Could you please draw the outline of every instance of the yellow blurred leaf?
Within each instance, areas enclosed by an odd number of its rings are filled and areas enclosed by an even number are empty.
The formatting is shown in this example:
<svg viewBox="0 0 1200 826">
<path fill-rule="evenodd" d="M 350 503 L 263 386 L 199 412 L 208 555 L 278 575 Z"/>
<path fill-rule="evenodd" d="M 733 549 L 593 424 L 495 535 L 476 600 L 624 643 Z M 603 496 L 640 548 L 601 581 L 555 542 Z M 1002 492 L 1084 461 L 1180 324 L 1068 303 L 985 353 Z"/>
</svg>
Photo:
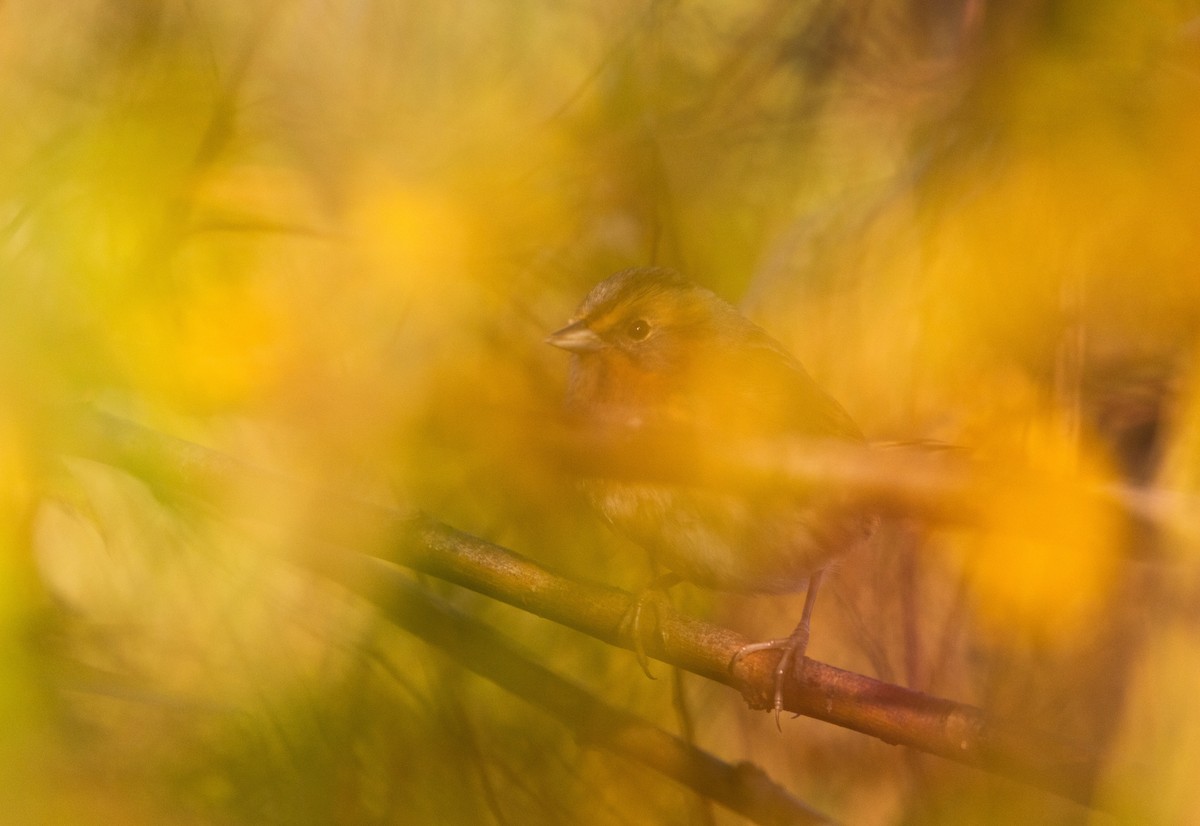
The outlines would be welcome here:
<svg viewBox="0 0 1200 826">
<path fill-rule="evenodd" d="M 180 294 L 131 297 L 116 320 L 118 331 L 114 345 L 134 387 L 188 409 L 212 410 L 261 398 L 277 384 L 284 342 L 289 323 L 267 293 L 255 284 L 222 279 L 214 275 L 190 285 Z"/>
<path fill-rule="evenodd" d="M 1121 518 L 1101 492 L 1112 479 L 1105 463 L 1094 453 L 1080 447 L 1060 425 L 1047 417 L 996 442 L 1001 454 L 989 477 L 973 490 L 971 504 L 979 519 L 967 544 L 967 569 L 984 621 L 999 635 L 1028 632 L 1045 642 L 1068 642 L 1104 609 L 1114 583 L 1124 533 Z"/>
</svg>

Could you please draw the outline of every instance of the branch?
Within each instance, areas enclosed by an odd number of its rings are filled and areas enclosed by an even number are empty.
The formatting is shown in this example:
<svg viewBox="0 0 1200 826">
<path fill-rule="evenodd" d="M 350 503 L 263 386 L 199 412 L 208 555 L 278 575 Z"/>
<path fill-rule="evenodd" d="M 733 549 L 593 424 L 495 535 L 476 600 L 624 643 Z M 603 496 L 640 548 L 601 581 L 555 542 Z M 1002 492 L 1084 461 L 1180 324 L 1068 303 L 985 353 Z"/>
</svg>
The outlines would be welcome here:
<svg viewBox="0 0 1200 826">
<path fill-rule="evenodd" d="M 617 632 L 634 597 L 613 587 L 565 579 L 513 552 L 441 524 L 428 517 L 345 497 L 252 467 L 224 455 L 103 414 L 92 415 L 79 450 L 87 457 L 148 473 L 170 487 L 206 498 L 236 485 L 312 503 L 311 539 L 346 549 L 388 547 L 390 561 L 449 581 L 567 626 L 616 646 L 631 647 Z M 1096 769 L 1095 755 L 1044 732 L 1030 730 L 974 707 L 931 696 L 806 659 L 800 680 L 785 685 L 784 709 L 1021 781 L 1089 806 Z M 729 668 L 734 654 L 749 640 L 734 632 L 663 608 L 659 612 L 659 638 L 645 641 L 648 655 L 738 690 L 753 709 L 769 708 L 779 652 L 768 651 L 745 657 Z M 327 549 L 314 550 L 305 563 L 320 571 L 332 564 Z"/>
<path fill-rule="evenodd" d="M 1089 752 L 1060 743 L 1051 733 L 1030 731 L 1008 721 L 996 720 L 981 709 L 932 696 L 806 659 L 800 683 L 785 685 L 784 709 L 862 732 L 894 745 L 905 745 L 961 763 L 1008 776 L 1088 805 L 1096 762 Z M 421 516 L 410 518 L 395 547 L 396 562 L 500 600 L 618 646 L 630 648 L 632 644 L 618 632 L 634 597 L 620 589 L 563 578 L 512 552 Z M 706 623 L 662 606 L 658 608 L 660 636 L 645 643 L 648 655 L 738 690 L 752 709 L 769 709 L 772 703 L 778 652 L 765 652 L 744 658 L 729 668 L 734 655 L 750 640 L 730 630 Z"/>
</svg>

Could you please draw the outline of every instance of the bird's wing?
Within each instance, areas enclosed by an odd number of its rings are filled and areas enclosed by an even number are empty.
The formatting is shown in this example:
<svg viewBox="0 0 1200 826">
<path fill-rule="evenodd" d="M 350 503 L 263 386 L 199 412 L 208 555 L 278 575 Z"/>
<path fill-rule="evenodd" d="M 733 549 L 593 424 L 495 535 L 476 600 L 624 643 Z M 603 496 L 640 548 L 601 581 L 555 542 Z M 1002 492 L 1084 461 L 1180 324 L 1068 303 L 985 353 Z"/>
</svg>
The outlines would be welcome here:
<svg viewBox="0 0 1200 826">
<path fill-rule="evenodd" d="M 711 386 L 724 397 L 714 408 L 725 411 L 731 423 L 740 423 L 750 434 L 759 436 L 790 435 L 823 438 L 840 438 L 860 442 L 863 438 L 862 432 L 841 405 L 818 385 L 799 362 L 778 343 L 764 334 L 755 336 L 743 346 L 725 350 L 714 359 L 717 375 L 710 380 Z"/>
</svg>

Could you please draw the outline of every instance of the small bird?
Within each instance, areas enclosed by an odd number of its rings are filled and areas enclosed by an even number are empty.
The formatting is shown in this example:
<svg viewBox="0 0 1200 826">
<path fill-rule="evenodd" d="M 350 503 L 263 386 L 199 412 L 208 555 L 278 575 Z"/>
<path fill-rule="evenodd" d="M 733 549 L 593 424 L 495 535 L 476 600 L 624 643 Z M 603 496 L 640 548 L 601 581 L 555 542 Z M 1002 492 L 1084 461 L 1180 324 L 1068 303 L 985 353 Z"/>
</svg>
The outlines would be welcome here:
<svg viewBox="0 0 1200 826">
<path fill-rule="evenodd" d="M 642 467 L 693 451 L 736 449 L 737 445 L 806 440 L 863 445 L 863 434 L 842 407 L 820 387 L 784 347 L 713 292 L 666 268 L 633 268 L 616 273 L 591 289 L 568 325 L 550 335 L 545 341 L 572 354 L 566 401 L 568 419 L 586 435 L 601 436 L 604 446 L 619 445 L 624 434 L 632 451 L 652 444 L 650 455 L 641 455 Z M 775 675 L 774 709 L 778 720 L 787 668 L 800 666 L 807 646 L 811 615 L 824 568 L 834 557 L 867 540 L 875 519 L 845 491 L 806 489 L 740 476 L 689 475 L 678 468 L 668 467 L 649 475 L 592 473 L 582 484 L 597 511 L 672 573 L 657 579 L 650 589 L 662 589 L 683 579 L 715 590 L 786 594 L 808 587 L 801 620 L 789 637 L 743 646 L 733 661 L 755 651 L 776 649 L 784 651 Z M 645 666 L 638 623 L 644 594 L 630 611 L 635 649 Z M 653 452 L 665 439 L 674 451 Z M 637 434 L 652 434 L 653 440 L 638 442 Z"/>
</svg>

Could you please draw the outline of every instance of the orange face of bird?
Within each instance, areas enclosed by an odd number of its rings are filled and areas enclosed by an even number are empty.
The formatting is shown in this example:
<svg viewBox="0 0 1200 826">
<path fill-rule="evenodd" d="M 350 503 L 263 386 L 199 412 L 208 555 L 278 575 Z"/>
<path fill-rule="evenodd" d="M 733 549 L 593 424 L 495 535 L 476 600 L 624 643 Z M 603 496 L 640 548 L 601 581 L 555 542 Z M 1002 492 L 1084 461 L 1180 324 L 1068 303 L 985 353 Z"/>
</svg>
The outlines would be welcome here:
<svg viewBox="0 0 1200 826">
<path fill-rule="evenodd" d="M 641 271 L 655 274 L 637 279 L 610 279 L 595 288 L 580 306 L 571 324 L 550 336 L 546 341 L 574 353 L 569 398 L 572 407 L 589 417 L 610 417 L 633 425 L 666 421 L 680 417 L 700 347 L 712 337 L 713 314 L 704 291 L 665 271 Z"/>
</svg>

